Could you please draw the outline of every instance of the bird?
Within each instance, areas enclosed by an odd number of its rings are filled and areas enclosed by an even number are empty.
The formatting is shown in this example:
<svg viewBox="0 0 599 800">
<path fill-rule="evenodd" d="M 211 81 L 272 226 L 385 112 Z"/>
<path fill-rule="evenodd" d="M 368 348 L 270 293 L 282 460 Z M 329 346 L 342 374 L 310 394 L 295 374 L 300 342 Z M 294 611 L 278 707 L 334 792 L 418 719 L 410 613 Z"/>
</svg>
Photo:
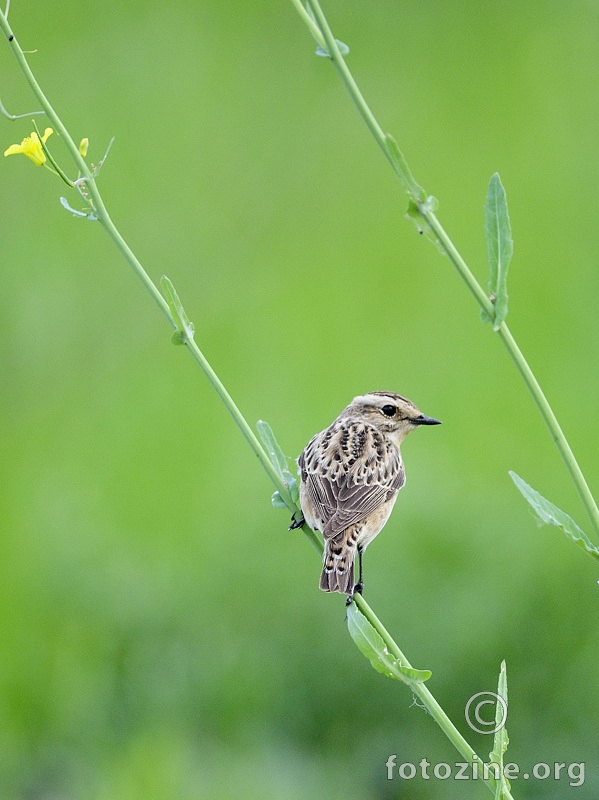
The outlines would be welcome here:
<svg viewBox="0 0 599 800">
<path fill-rule="evenodd" d="M 314 435 L 297 459 L 300 479 L 299 497 L 303 518 L 292 526 L 299 527 L 305 521 L 314 530 L 320 531 L 324 538 L 323 568 L 320 579 L 320 589 L 326 592 L 336 592 L 347 595 L 347 605 L 351 603 L 355 594 L 363 592 L 362 556 L 368 545 L 380 532 L 388 520 L 400 490 L 405 484 L 405 471 L 399 445 L 409 433 L 419 427 L 440 424 L 439 420 L 422 414 L 412 401 L 394 392 L 374 391 L 354 398 L 329 427 Z M 356 553 L 359 559 L 359 580 L 354 585 L 354 564 Z"/>
</svg>

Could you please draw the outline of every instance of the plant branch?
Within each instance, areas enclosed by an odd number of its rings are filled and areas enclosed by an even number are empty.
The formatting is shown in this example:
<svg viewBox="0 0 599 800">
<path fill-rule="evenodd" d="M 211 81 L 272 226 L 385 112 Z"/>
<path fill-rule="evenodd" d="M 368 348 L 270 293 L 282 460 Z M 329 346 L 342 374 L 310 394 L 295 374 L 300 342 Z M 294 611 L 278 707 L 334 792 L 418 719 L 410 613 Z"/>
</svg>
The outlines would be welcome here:
<svg viewBox="0 0 599 800">
<path fill-rule="evenodd" d="M 79 193 L 93 206 L 95 215 L 121 253 L 137 275 L 148 292 L 170 324 L 176 329 L 178 325 L 166 300 L 149 276 L 113 222 L 105 206 L 94 176 L 80 153 L 78 148 L 67 129 L 40 87 L 10 26 L 5 12 L 0 11 L 0 28 L 4 33 L 26 80 L 56 132 L 61 136 L 82 177 L 78 180 L 78 184 L 84 183 L 85 189 Z M 299 518 L 302 512 L 291 498 L 288 487 L 281 481 L 267 454 L 233 400 L 192 337 L 187 337 L 184 343 L 194 359 L 204 373 L 231 415 L 290 511 Z M 301 529 L 318 551 L 322 553 L 322 545 L 319 538 L 305 523 Z"/>
<path fill-rule="evenodd" d="M 490 319 L 494 320 L 494 306 L 441 225 L 434 212 L 432 198 L 424 199 L 424 193 L 413 179 L 402 155 L 400 167 L 389 146 L 389 137 L 383 131 L 367 104 L 348 68 L 317 0 L 307 0 L 319 26 L 331 58 L 347 90 L 375 140 L 406 188 L 411 202 L 411 215 L 418 217 L 432 234 L 436 243 L 456 269 L 480 307 Z M 540 386 L 505 322 L 503 321 L 496 332 L 510 355 L 537 405 L 578 492 L 595 532 L 599 537 L 599 509 L 580 467 L 551 407 Z"/>
<path fill-rule="evenodd" d="M 423 682 L 414 681 L 410 683 L 410 689 L 430 714 L 457 750 L 471 765 L 476 763 L 482 766 L 484 763 L 451 721 L 431 692 Z M 357 594 L 353 597 L 357 607 L 383 640 L 387 649 L 404 667 L 413 668 L 410 663 L 366 601 L 361 595 Z M 489 774 L 488 778 L 482 777 L 483 781 L 493 793 L 496 789 L 496 782 L 493 776 Z M 512 795 L 504 792 L 504 800 L 513 800 Z"/>
</svg>

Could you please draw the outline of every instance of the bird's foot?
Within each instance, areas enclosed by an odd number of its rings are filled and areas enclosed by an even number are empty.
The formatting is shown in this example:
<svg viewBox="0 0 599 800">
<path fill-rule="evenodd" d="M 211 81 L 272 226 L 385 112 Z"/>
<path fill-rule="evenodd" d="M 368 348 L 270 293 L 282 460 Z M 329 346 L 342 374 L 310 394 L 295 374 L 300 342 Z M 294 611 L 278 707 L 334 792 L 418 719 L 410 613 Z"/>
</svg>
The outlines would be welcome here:
<svg viewBox="0 0 599 800">
<path fill-rule="evenodd" d="M 354 587 L 351 594 L 347 598 L 346 602 L 346 606 L 348 606 L 353 602 L 355 594 L 359 594 L 362 595 L 364 586 L 363 582 L 358 582 Z"/>
<path fill-rule="evenodd" d="M 305 519 L 303 515 L 302 515 L 300 519 L 298 520 L 293 517 L 290 525 L 288 529 L 289 531 L 297 529 L 302 527 L 305 522 Z"/>
</svg>

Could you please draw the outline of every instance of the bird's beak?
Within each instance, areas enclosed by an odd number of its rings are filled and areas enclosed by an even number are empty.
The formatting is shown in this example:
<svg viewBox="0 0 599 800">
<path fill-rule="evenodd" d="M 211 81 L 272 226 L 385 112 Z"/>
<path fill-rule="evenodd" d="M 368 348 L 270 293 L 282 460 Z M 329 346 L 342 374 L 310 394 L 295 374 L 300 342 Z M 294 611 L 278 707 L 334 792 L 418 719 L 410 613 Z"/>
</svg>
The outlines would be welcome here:
<svg viewBox="0 0 599 800">
<path fill-rule="evenodd" d="M 412 424 L 417 425 L 433 425 L 442 424 L 440 420 L 427 416 L 421 413 L 419 416 L 411 420 Z"/>
</svg>

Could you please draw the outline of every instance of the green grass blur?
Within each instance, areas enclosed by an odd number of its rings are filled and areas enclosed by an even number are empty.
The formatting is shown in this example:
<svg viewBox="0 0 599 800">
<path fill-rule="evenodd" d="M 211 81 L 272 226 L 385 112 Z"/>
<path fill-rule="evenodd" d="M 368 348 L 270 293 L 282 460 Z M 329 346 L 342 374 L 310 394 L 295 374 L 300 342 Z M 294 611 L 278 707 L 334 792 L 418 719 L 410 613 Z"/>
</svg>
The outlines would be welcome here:
<svg viewBox="0 0 599 800">
<path fill-rule="evenodd" d="M 117 137 L 99 183 L 112 217 L 154 280 L 167 273 L 195 324 L 197 341 L 250 422 L 268 419 L 285 451 L 293 456 L 357 394 L 382 389 L 398 390 L 445 424 L 410 436 L 403 449 L 409 479 L 388 525 L 366 554 L 366 597 L 416 667 L 432 669 L 431 691 L 483 758 L 493 745 L 467 728 L 463 709 L 472 693 L 495 689 L 501 660 L 508 660 L 510 760 L 528 770 L 537 762 L 586 762 L 586 784 L 571 788 L 567 778 L 513 782 L 515 798 L 596 798 L 599 790 L 597 743 L 599 602 L 596 564 L 553 529 L 539 529 L 506 472 L 512 469 L 592 532 L 538 413 L 508 358 L 446 259 L 404 219 L 405 197 L 326 59 L 314 58 L 314 44 L 290 2 L 267 0 L 90 2 L 12 0 L 11 23 L 45 92 L 76 138 L 90 137 L 90 160 L 99 160 L 111 135 Z M 183 349 L 170 346 L 168 326 L 97 224 L 74 219 L 58 205 L 66 187 L 19 156 L 0 161 L 1 258 L 0 735 L 0 797 L 13 800 L 156 800 L 470 798 L 490 796 L 479 781 L 386 779 L 385 759 L 455 763 L 461 760 L 406 688 L 377 674 L 347 636 L 342 598 L 318 592 L 319 559 L 300 533 L 287 533 L 288 514 L 270 508 L 271 486 L 207 382 Z M 592 488 L 598 490 L 599 234 L 596 220 L 599 197 L 599 12 L 588 2 L 327 2 L 322 4 L 337 37 L 350 45 L 349 65 L 380 123 L 396 137 L 418 181 L 440 200 L 439 218 L 483 285 L 487 279 L 483 208 L 489 177 L 498 170 L 508 195 L 515 247 L 509 280 L 509 325 L 547 393 Z M 13 114 L 36 108 L 5 42 L 0 50 L 0 99 Z M 2 150 L 31 132 L 31 122 L 1 120 Z"/>
</svg>

